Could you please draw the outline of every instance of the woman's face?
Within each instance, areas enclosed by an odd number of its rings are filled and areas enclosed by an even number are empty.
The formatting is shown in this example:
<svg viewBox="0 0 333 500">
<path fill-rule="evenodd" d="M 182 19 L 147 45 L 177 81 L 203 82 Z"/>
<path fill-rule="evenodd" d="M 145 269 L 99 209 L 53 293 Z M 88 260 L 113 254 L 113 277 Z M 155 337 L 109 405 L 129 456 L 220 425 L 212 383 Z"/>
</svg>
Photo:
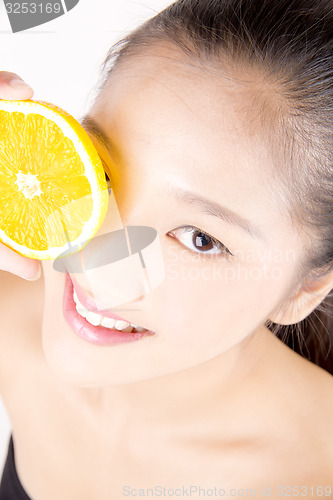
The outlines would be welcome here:
<svg viewBox="0 0 333 500">
<path fill-rule="evenodd" d="M 278 197 L 277 177 L 272 178 L 273 160 L 266 146 L 260 127 L 256 127 L 255 91 L 261 88 L 259 79 L 240 87 L 221 74 L 184 63 L 184 57 L 174 49 L 162 49 L 153 54 L 132 58 L 116 70 L 88 114 L 104 132 L 117 150 L 110 153 L 86 126 L 88 132 L 102 159 L 111 181 L 118 211 L 109 212 L 98 233 L 111 233 L 121 218 L 123 225 L 151 227 L 156 230 L 164 264 L 164 277 L 160 284 L 143 295 L 109 309 L 129 321 L 152 330 L 155 334 L 135 342 L 104 346 L 92 344 L 75 334 L 63 316 L 63 301 L 65 274 L 55 270 L 51 262 L 43 261 L 46 290 L 43 329 L 43 345 L 48 363 L 56 373 L 70 383 L 85 386 L 104 386 L 145 380 L 191 368 L 208 361 L 236 346 L 261 327 L 284 298 L 292 283 L 302 248 Z M 90 271 L 88 289 L 84 273 L 74 276 L 87 295 L 99 289 L 100 272 Z M 112 293 L 117 293 L 119 282 L 111 268 L 103 274 L 104 286 Z M 94 299 L 103 302 L 104 297 L 95 295 Z"/>
</svg>

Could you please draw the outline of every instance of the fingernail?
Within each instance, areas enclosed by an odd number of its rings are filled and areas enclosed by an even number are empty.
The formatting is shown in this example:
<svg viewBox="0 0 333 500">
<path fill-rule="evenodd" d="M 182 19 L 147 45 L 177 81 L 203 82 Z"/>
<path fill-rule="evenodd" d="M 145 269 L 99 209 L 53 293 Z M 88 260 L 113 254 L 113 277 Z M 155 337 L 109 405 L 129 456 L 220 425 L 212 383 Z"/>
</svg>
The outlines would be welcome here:
<svg viewBox="0 0 333 500">
<path fill-rule="evenodd" d="M 33 276 L 29 277 L 23 276 L 21 277 L 28 281 L 35 281 L 39 279 L 41 275 L 41 266 L 39 265 L 37 273 Z"/>
<path fill-rule="evenodd" d="M 27 83 L 20 79 L 13 79 L 9 81 L 9 85 L 15 88 L 19 88 L 24 89 L 24 88 L 33 90 Z"/>
</svg>

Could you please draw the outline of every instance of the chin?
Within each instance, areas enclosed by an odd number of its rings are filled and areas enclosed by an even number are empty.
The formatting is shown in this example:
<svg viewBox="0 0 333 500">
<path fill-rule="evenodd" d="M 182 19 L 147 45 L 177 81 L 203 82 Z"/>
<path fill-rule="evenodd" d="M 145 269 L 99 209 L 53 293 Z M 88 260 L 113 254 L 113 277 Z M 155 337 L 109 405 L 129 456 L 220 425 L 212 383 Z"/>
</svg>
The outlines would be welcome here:
<svg viewBox="0 0 333 500">
<path fill-rule="evenodd" d="M 43 324 L 42 343 L 46 364 L 58 382 L 75 387 L 93 387 L 100 388 L 115 385 L 124 385 L 154 378 L 155 374 L 151 372 L 152 368 L 147 361 L 145 352 L 135 360 L 130 350 L 131 344 L 104 347 L 91 345 L 76 336 L 66 325 L 55 329 L 53 322 L 49 320 Z"/>
</svg>

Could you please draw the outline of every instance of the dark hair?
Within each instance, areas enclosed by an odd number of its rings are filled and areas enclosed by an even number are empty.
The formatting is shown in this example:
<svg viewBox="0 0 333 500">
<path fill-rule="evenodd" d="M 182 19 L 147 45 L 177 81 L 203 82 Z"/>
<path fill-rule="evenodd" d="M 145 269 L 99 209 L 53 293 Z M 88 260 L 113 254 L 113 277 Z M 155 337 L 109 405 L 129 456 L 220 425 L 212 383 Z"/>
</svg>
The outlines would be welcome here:
<svg viewBox="0 0 333 500">
<path fill-rule="evenodd" d="M 278 91 L 278 97 L 283 105 L 277 108 L 271 136 L 280 138 L 275 152 L 279 159 L 278 168 L 279 175 L 288 189 L 289 214 L 298 229 L 308 236 L 309 244 L 304 246 L 306 259 L 299 266 L 296 276 L 297 285 L 314 269 L 318 275 L 324 275 L 333 269 L 333 53 L 333 0 L 178 0 L 140 26 L 111 47 L 102 66 L 102 83 L 98 90 L 102 91 L 110 75 L 123 61 L 138 55 L 142 49 L 147 50 L 159 41 L 170 41 L 180 48 L 191 60 L 218 63 L 226 60 L 233 68 L 237 64 L 247 67 L 256 67 Z M 330 294 L 309 316 L 299 323 L 285 326 L 275 324 L 268 320 L 266 326 L 284 342 L 297 352 L 333 374 L 333 353 L 331 347 L 333 332 L 332 310 L 333 298 Z M 284 146 L 281 153 L 281 136 Z M 262 104 L 262 116 L 266 115 Z"/>
</svg>

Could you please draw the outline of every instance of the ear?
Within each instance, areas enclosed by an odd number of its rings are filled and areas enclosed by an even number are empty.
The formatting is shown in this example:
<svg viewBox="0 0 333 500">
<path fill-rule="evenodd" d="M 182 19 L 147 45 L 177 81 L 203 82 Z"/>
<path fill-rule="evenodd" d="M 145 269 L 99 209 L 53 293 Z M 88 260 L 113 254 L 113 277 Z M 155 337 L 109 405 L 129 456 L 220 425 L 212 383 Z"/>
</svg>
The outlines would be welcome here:
<svg viewBox="0 0 333 500">
<path fill-rule="evenodd" d="M 333 288 L 333 268 L 332 270 L 323 274 L 316 274 L 313 272 L 306 278 L 296 292 L 270 316 L 270 320 L 275 323 L 283 325 L 288 325 L 300 322 L 302 320 L 308 316 L 313 310 L 315 310 L 330 292 Z"/>
</svg>

